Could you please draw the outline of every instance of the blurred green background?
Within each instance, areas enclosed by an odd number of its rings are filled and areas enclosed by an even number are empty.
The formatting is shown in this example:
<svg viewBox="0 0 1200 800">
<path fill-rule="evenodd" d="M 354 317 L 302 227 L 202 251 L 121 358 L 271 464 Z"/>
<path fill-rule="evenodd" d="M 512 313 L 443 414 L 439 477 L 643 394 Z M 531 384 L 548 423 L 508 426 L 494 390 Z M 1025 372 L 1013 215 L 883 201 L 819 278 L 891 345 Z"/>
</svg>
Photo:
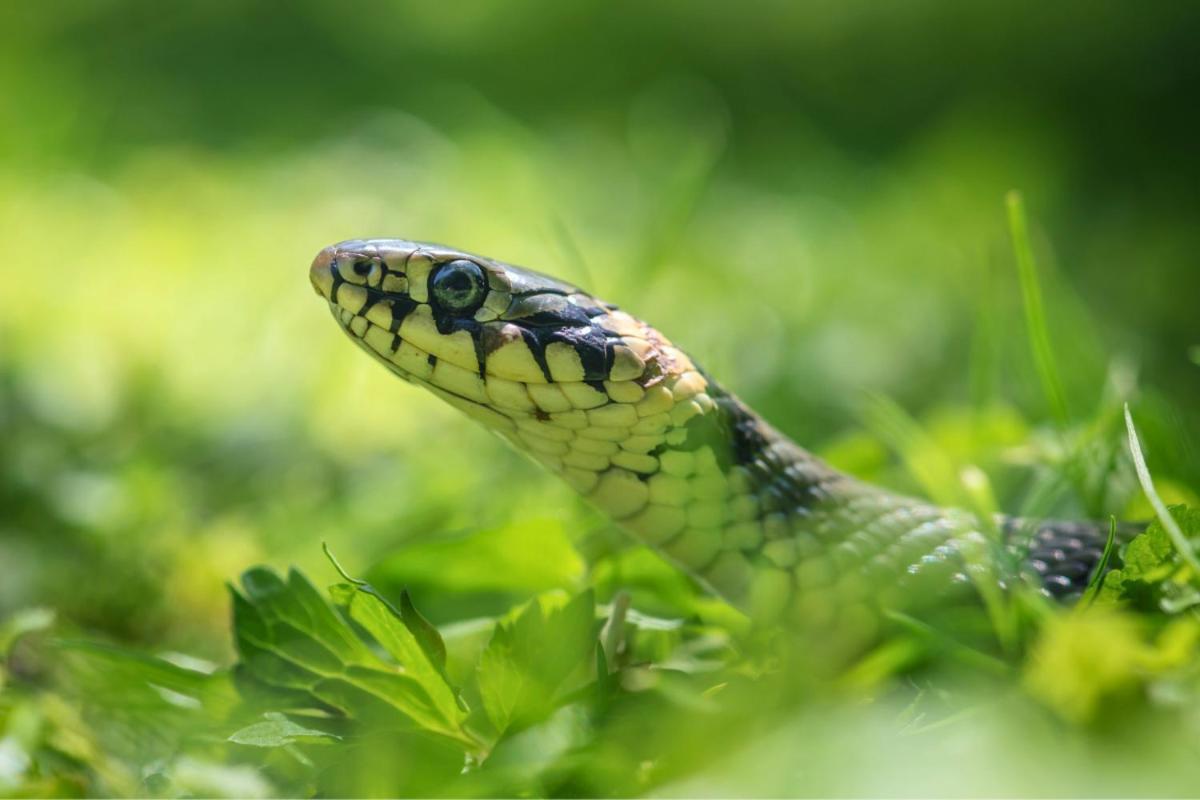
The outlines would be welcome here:
<svg viewBox="0 0 1200 800">
<path fill-rule="evenodd" d="M 0 296 L 0 620 L 31 607 L 48 607 L 71 634 L 153 652 L 178 651 L 225 665 L 232 659 L 225 583 L 253 563 L 292 564 L 329 579 L 320 541 L 387 590 L 406 585 L 437 624 L 495 614 L 547 588 L 644 586 L 635 603 L 657 613 L 691 613 L 700 602 L 689 584 L 625 542 L 570 493 L 434 399 L 398 382 L 347 344 L 308 285 L 306 266 L 320 247 L 345 238 L 391 236 L 443 242 L 563 276 L 652 321 L 785 432 L 859 474 L 909 491 L 927 491 L 872 422 L 872 397 L 891 397 L 957 460 L 982 467 L 1006 509 L 1068 514 L 1140 513 L 1127 469 L 1059 486 L 1048 478 L 1065 460 L 1030 354 L 1002 198 L 1014 187 L 1026 196 L 1071 429 L 1092 428 L 1104 454 L 1120 449 L 1113 404 L 1132 400 L 1156 476 L 1175 500 L 1200 485 L 1200 191 L 1197 150 L 1200 8 L 1197 4 L 856 2 L 458 3 L 68 0 L 0 9 L 0 219 L 6 264 Z M 883 784 L 848 782 L 846 791 L 882 792 Z"/>
</svg>

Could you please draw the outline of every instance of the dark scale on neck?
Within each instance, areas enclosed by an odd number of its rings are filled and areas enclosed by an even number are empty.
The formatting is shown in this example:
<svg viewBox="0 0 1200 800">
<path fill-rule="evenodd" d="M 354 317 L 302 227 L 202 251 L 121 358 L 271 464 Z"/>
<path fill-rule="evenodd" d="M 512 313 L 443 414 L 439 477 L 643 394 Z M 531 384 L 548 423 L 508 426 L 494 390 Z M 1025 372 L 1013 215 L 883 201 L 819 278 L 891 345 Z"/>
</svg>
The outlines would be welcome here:
<svg viewBox="0 0 1200 800">
<path fill-rule="evenodd" d="M 727 473 L 740 467 L 750 479 L 753 493 L 759 500 L 762 515 L 779 512 L 794 517 L 808 517 L 829 495 L 826 486 L 839 475 L 804 450 L 793 444 L 768 425 L 735 396 L 726 392 L 710 379 L 708 392 L 716 404 L 716 412 L 692 418 L 687 425 L 688 435 L 681 449 L 694 450 L 706 446 L 711 448 L 722 470 Z"/>
</svg>

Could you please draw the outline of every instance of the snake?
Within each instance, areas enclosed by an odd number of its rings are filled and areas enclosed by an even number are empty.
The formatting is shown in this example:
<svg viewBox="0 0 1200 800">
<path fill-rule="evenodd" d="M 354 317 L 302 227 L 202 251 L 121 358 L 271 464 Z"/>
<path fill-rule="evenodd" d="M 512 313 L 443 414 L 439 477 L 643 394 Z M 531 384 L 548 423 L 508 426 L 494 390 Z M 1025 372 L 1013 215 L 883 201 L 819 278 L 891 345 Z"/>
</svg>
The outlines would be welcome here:
<svg viewBox="0 0 1200 800">
<path fill-rule="evenodd" d="M 349 338 L 394 374 L 435 394 L 562 479 L 632 536 L 755 621 L 782 621 L 804 626 L 838 626 L 882 608 L 900 608 L 965 592 L 974 595 L 1024 582 L 1052 599 L 1077 599 L 1113 552 L 1108 527 L 1089 522 L 1029 520 L 944 507 L 869 484 L 834 468 L 769 424 L 655 327 L 574 285 L 535 271 L 437 244 L 394 239 L 347 240 L 320 250 L 309 270 L 310 281 Z"/>
</svg>

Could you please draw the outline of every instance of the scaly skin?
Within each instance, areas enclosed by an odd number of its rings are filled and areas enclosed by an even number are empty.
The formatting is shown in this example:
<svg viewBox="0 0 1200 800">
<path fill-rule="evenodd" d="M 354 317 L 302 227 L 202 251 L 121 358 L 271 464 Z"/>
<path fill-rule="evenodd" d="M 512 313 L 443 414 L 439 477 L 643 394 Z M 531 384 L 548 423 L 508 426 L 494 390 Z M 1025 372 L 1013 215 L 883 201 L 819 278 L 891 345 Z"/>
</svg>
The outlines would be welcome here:
<svg viewBox="0 0 1200 800">
<path fill-rule="evenodd" d="M 1094 525 L 1050 523 L 1019 538 L 1012 519 L 983 525 L 974 515 L 891 494 L 836 471 L 782 435 L 715 382 L 684 353 L 653 327 L 573 286 L 538 273 L 437 245 L 381 239 L 345 241 L 321 251 L 310 268 L 310 279 L 350 338 L 395 374 L 430 391 L 478 421 L 567 482 L 636 537 L 754 618 L 817 625 L 835 624 L 881 607 L 911 606 L 916 599 L 969 590 L 971 572 L 999 583 L 1017 577 L 997 551 L 1024 555 L 1025 572 L 1044 581 L 1045 591 L 1060 597 L 1079 592 L 1102 551 L 1103 537 Z M 987 546 L 1007 536 L 1007 548 Z"/>
</svg>

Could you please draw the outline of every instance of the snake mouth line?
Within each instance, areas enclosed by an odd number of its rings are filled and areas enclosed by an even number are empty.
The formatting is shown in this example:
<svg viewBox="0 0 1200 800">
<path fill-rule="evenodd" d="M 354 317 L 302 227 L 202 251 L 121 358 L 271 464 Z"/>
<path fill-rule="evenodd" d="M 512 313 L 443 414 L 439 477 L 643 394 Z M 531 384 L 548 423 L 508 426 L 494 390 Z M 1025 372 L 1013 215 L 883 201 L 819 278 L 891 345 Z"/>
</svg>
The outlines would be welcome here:
<svg viewBox="0 0 1200 800">
<path fill-rule="evenodd" d="M 390 337 L 394 337 L 398 349 L 400 343 L 407 345 L 423 356 L 431 371 L 439 361 L 438 357 L 383 327 L 376 325 L 360 315 L 356 315 L 329 301 L 330 311 L 341 329 L 357 344 L 376 360 L 402 379 L 441 394 L 447 395 L 471 406 L 493 412 L 498 412 L 495 408 L 423 378 L 395 363 L 365 340 L 367 333 L 373 329 L 386 333 Z M 352 329 L 351 324 L 355 319 L 361 319 L 367 326 L 361 336 Z"/>
</svg>

